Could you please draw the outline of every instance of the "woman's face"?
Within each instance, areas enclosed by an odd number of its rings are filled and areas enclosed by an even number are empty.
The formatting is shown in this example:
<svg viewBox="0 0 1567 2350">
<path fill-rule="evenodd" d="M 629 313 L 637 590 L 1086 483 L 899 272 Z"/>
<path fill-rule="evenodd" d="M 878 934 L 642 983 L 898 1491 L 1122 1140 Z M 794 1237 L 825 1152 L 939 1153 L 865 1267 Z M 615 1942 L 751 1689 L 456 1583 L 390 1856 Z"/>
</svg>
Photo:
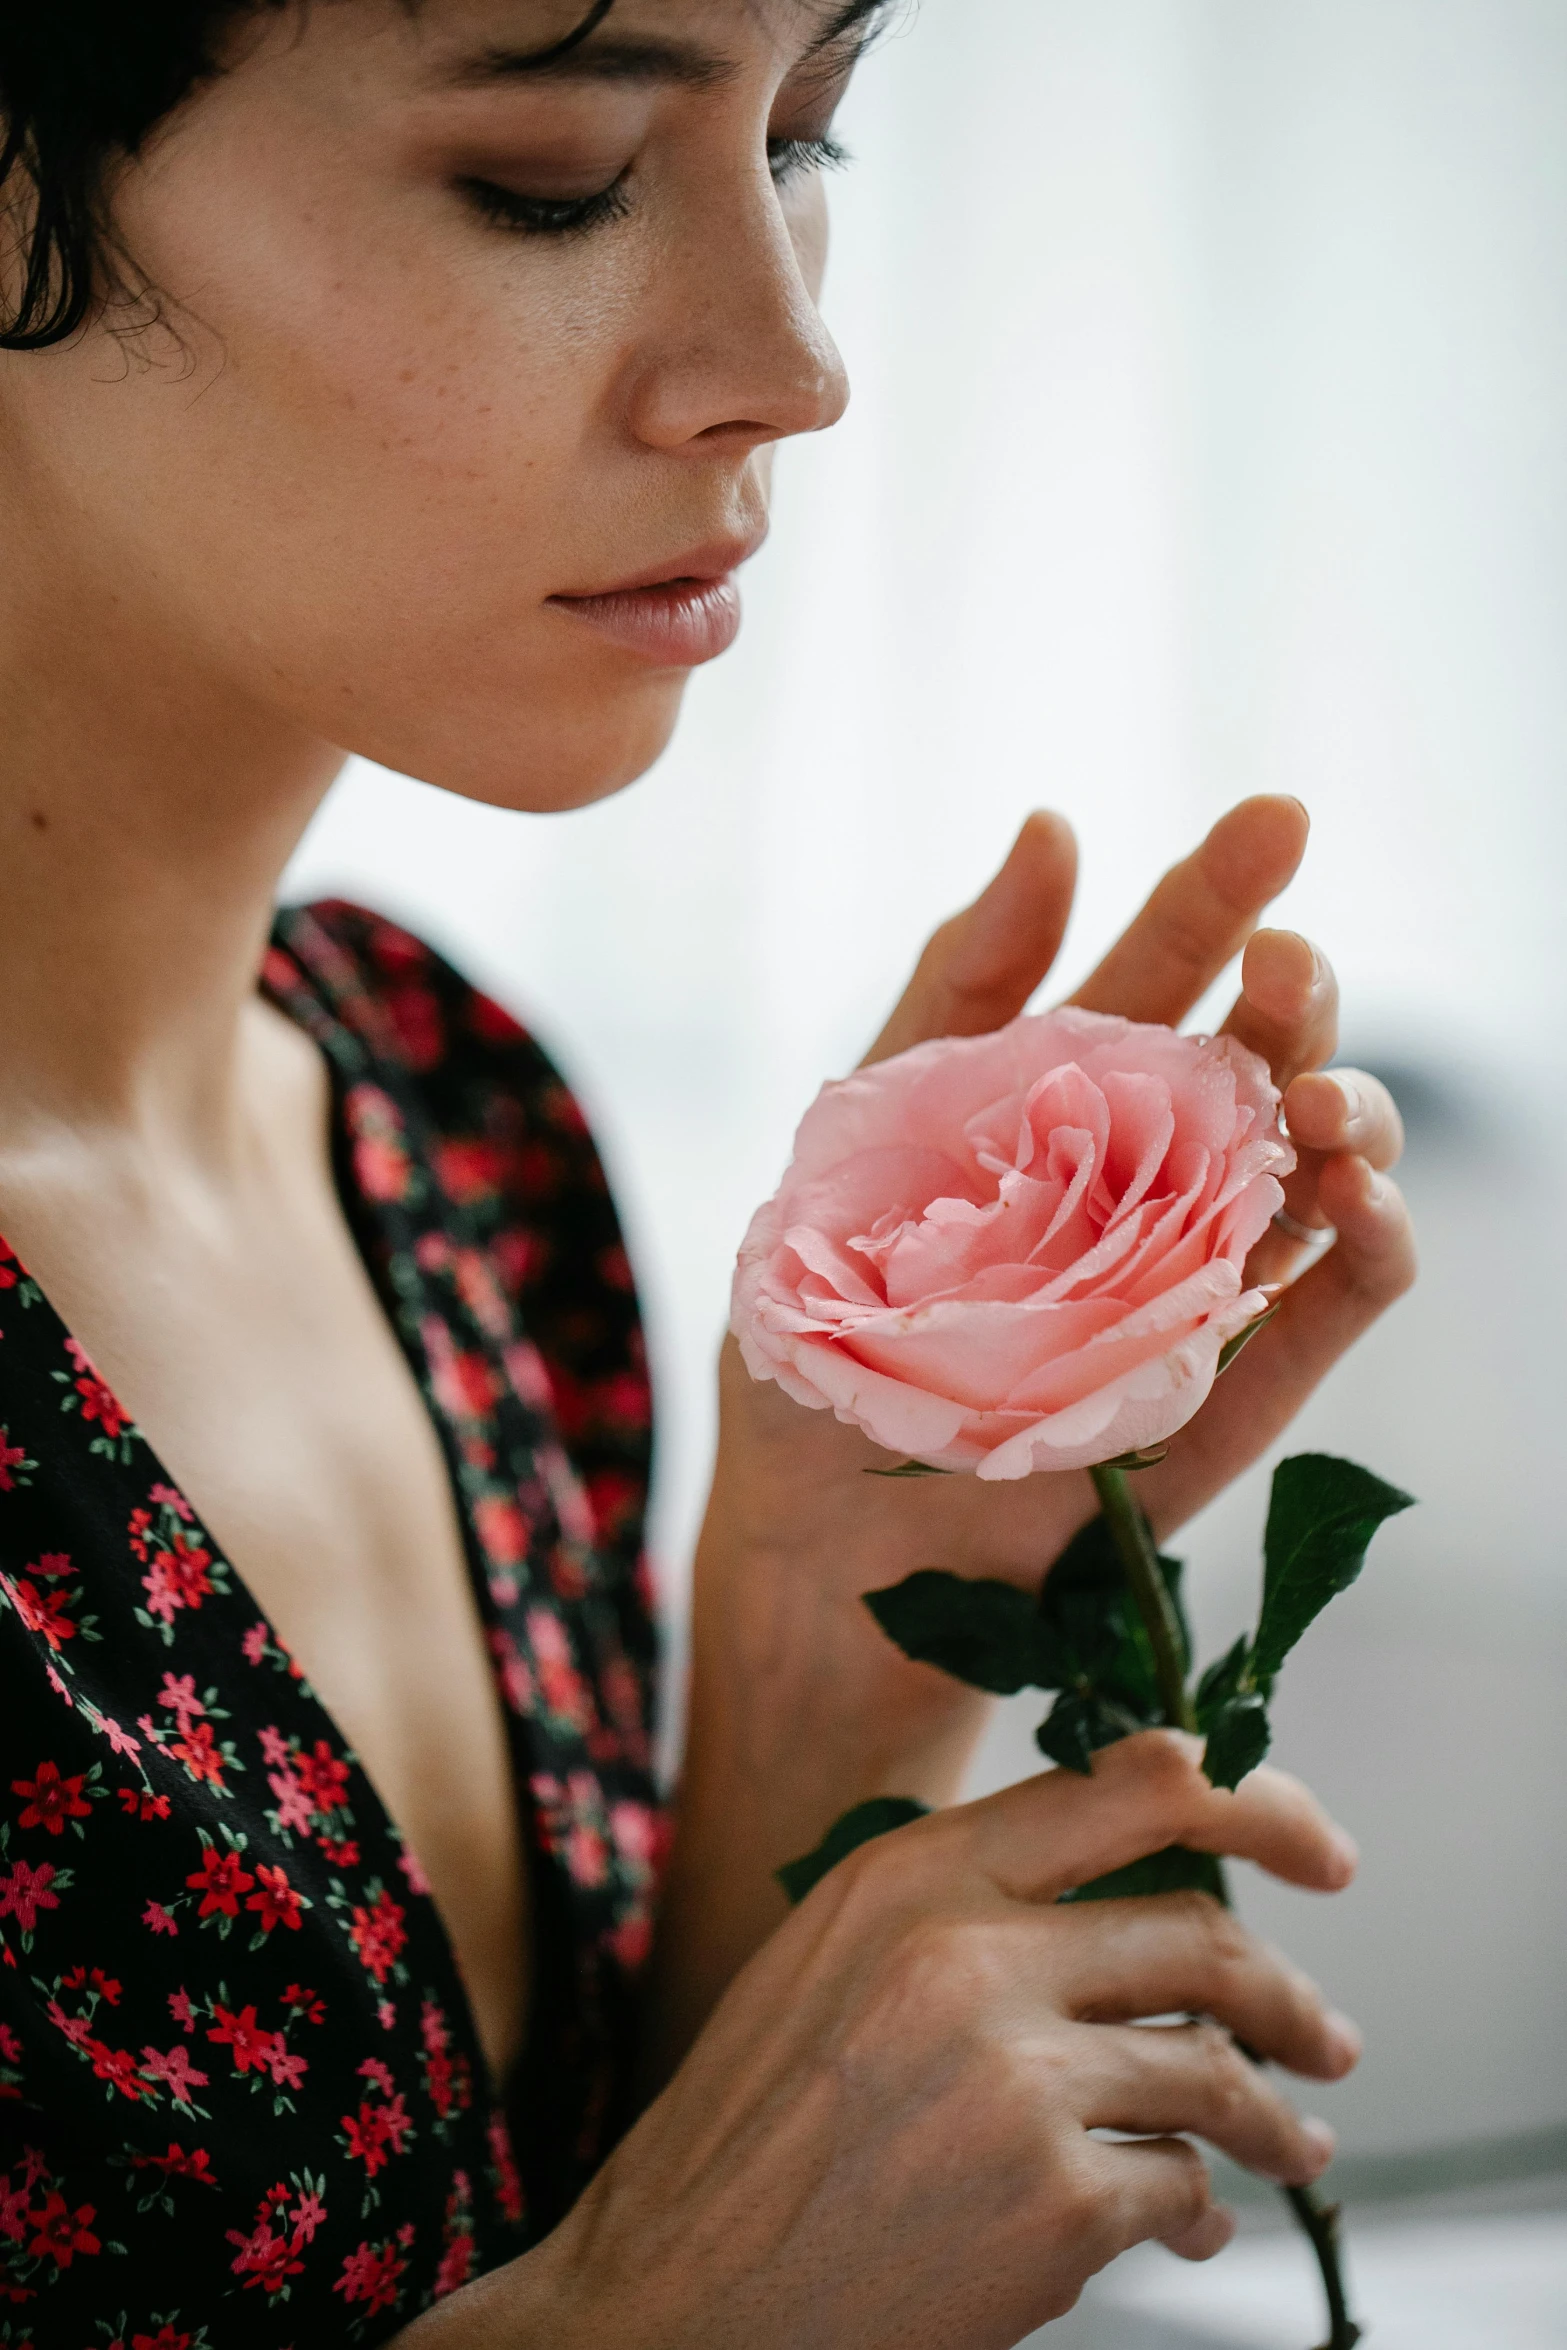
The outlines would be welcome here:
<svg viewBox="0 0 1567 2350">
<path fill-rule="evenodd" d="M 764 533 L 770 444 L 833 423 L 847 397 L 841 364 L 815 308 L 825 242 L 820 150 L 871 14 L 822 0 L 619 0 L 595 34 L 547 69 L 527 61 L 580 20 L 582 0 L 339 0 L 237 20 L 229 69 L 178 110 L 116 187 L 114 219 L 137 268 L 165 297 L 169 331 L 116 337 L 114 314 L 70 347 L 3 359 L 4 493 L 17 523 L 76 606 L 133 617 L 146 657 L 192 662 L 247 704 L 399 769 L 496 804 L 558 809 L 598 797 L 641 773 L 666 744 L 689 670 L 733 633 L 732 572 Z"/>
</svg>

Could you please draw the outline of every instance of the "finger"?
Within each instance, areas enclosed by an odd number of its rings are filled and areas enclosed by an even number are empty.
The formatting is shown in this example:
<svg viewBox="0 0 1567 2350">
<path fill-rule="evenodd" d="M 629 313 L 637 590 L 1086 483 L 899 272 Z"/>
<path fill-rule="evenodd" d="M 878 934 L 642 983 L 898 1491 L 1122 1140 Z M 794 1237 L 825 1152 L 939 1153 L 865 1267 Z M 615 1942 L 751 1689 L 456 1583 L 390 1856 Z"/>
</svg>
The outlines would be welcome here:
<svg viewBox="0 0 1567 2350">
<path fill-rule="evenodd" d="M 1233 2241 L 1238 2226 L 1235 2213 L 1223 2205 L 1213 2204 L 1194 2226 L 1163 2239 L 1166 2248 L 1180 2258 L 1196 2264 L 1213 2258 Z"/>
<path fill-rule="evenodd" d="M 1354 1846 L 1301 1783 L 1264 1767 L 1250 1775 L 1235 1792 L 1217 1790 L 1202 1775 L 1202 1741 L 1173 1731 L 1153 1731 L 1125 1739 L 1096 1755 L 1092 1778 L 1063 1770 L 1045 1774 L 926 1823 L 967 1839 L 972 1861 L 1004 1891 L 1021 1900 L 1048 1900 L 1172 1844 L 1247 1858 L 1289 1882 L 1324 1891 L 1339 1890 L 1352 1879 L 1357 1859 Z"/>
<path fill-rule="evenodd" d="M 1325 2124 L 1301 2119 L 1260 2068 L 1249 2061 L 1226 2031 L 1210 2022 L 1177 2026 L 1085 2026 L 1084 2048 L 1092 2085 L 1081 2115 L 1086 2126 L 1161 2136 L 1191 2133 L 1214 2145 L 1244 2167 L 1275 2182 L 1297 2186 L 1311 2183 L 1326 2169 L 1334 2151 L 1334 2136 Z"/>
<path fill-rule="evenodd" d="M 1286 1292 L 1278 1313 L 1218 1382 L 1202 1410 L 1175 1441 L 1165 1462 L 1139 1478 L 1139 1497 L 1162 1535 L 1172 1531 L 1228 1484 L 1276 1439 L 1338 1360 L 1412 1285 L 1417 1270 L 1413 1228 L 1398 1186 L 1357 1158 L 1339 1155 L 1324 1162 L 1317 1185 L 1317 1214 L 1337 1228 L 1337 1243 Z"/>
<path fill-rule="evenodd" d="M 1300 802 L 1283 796 L 1260 796 L 1243 802 L 1220 819 L 1196 852 L 1166 874 L 1129 928 L 1071 1001 L 1086 1008 L 1150 1022 L 1177 1023 L 1246 943 L 1262 910 L 1293 878 L 1305 850 L 1310 820 Z"/>
<path fill-rule="evenodd" d="M 1387 1172 L 1397 1165 L 1404 1149 L 1404 1126 L 1395 1100 L 1385 1085 L 1369 1073 L 1355 1069 L 1308 1072 L 1295 1078 L 1285 1093 L 1284 1112 L 1291 1137 L 1303 1155 L 1322 1157 L 1348 1152 L 1361 1157 L 1377 1172 Z"/>
<path fill-rule="evenodd" d="M 868 1065 L 935 1037 L 979 1035 L 1002 1026 L 1020 1013 L 1053 964 L 1065 932 L 1075 888 L 1077 857 L 1074 835 L 1064 817 L 1041 810 L 1027 818 L 1003 866 L 974 903 L 940 927 L 927 944 L 909 986 L 865 1060 Z"/>
<path fill-rule="evenodd" d="M 1080 2020 L 1118 2024 L 1185 2010 L 1217 2019 L 1250 2048 L 1301 2076 L 1338 2081 L 1352 2070 L 1362 2050 L 1355 2026 L 1329 2009 L 1317 1985 L 1278 1952 L 1266 1946 L 1217 1901 L 1201 1894 L 1178 1894 L 1068 1907 L 1052 1919 L 1051 1963 L 1070 2011 Z"/>
<path fill-rule="evenodd" d="M 1264 929 L 1251 936 L 1242 961 L 1242 989 L 1223 1030 L 1263 1057 L 1282 1091 L 1303 1070 L 1314 1069 L 1332 1057 L 1337 1046 L 1339 1001 L 1337 979 L 1321 952 L 1298 933 Z"/>
<path fill-rule="evenodd" d="M 1211 2231 L 1215 2209 L 1208 2167 L 1197 2149 L 1178 2136 L 1122 2144 L 1088 2140 L 1088 2176 L 1093 2185 L 1089 2207 L 1093 2220 L 1091 2262 L 1095 2271 L 1138 2243 L 1158 2240 L 1174 2247 L 1186 2241 L 1202 2242 L 1204 2231 Z"/>
</svg>

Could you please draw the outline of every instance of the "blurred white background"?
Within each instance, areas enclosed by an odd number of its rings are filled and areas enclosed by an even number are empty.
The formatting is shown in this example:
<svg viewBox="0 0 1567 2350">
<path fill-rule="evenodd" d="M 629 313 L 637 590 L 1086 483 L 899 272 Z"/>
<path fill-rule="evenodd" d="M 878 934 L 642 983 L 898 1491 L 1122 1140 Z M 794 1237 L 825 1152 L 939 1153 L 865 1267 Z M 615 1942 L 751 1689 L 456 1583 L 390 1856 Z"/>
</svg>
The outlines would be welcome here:
<svg viewBox="0 0 1567 2350">
<path fill-rule="evenodd" d="M 290 894 L 346 891 L 410 920 L 529 1018 L 587 1097 L 628 1212 L 651 1313 L 663 1417 L 657 1542 L 674 1628 L 710 1438 L 709 1374 L 735 1246 L 817 1084 L 857 1057 L 931 924 L 982 883 L 1030 805 L 1062 807 L 1080 830 L 1086 878 L 1062 973 L 1078 975 L 1148 886 L 1229 801 L 1261 787 L 1298 792 L 1317 819 L 1310 861 L 1283 914 L 1327 945 L 1343 977 L 1353 1052 L 1409 1079 L 1412 1195 L 1425 1227 L 1426 1283 L 1315 1405 L 1293 1443 L 1352 1452 L 1425 1502 L 1380 1540 L 1365 1581 L 1291 1666 L 1279 1743 L 1363 1837 L 1362 1886 L 1332 1907 L 1248 1885 L 1248 1910 L 1320 1972 L 1371 2034 L 1363 2071 L 1327 2103 L 1352 2155 L 1387 2155 L 1556 2129 L 1567 2168 L 1567 1549 L 1563 1536 L 1567 967 L 1559 906 L 1567 858 L 1567 9 L 1554 0 L 927 0 L 866 67 L 843 126 L 858 164 L 837 186 L 829 313 L 857 386 L 848 422 L 780 462 L 774 541 L 753 570 L 742 646 L 696 685 L 676 747 L 634 793 L 569 820 L 497 816 L 362 766 L 349 771 L 298 856 Z M 1214 1645 L 1238 1628 L 1251 1591 L 1266 1482 L 1260 1475 L 1187 1533 L 1201 1619 Z M 1003 1709 L 980 1781 L 1029 1769 L 1038 1700 Z"/>
</svg>

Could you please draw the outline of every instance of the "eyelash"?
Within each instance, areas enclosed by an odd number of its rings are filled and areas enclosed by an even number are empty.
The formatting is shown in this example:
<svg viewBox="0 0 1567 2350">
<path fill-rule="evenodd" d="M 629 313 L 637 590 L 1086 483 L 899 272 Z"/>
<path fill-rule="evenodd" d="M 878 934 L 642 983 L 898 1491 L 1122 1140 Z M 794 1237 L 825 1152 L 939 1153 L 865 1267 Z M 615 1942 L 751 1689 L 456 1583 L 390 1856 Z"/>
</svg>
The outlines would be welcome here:
<svg viewBox="0 0 1567 2350">
<path fill-rule="evenodd" d="M 606 188 L 582 198 L 543 198 L 524 195 L 481 177 L 463 177 L 457 184 L 460 193 L 488 222 L 514 233 L 549 236 L 584 234 L 626 216 L 632 207 L 625 172 Z M 852 160 L 848 150 L 835 140 L 825 137 L 808 140 L 781 140 L 769 144 L 769 159 L 774 184 L 782 187 L 808 173 L 843 168 Z"/>
</svg>

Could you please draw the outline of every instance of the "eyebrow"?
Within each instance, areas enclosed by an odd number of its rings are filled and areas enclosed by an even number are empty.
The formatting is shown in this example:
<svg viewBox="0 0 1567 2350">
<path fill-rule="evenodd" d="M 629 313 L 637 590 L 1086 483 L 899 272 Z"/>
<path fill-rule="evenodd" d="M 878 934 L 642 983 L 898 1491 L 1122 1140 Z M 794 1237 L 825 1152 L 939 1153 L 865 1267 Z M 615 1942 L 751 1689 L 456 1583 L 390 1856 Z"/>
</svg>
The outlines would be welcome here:
<svg viewBox="0 0 1567 2350">
<path fill-rule="evenodd" d="M 457 87 L 473 87 L 525 78 L 541 80 L 712 88 L 734 78 L 739 69 L 735 61 L 697 44 L 651 38 L 594 38 L 577 45 L 539 52 L 497 47 L 458 61 L 448 78 Z M 885 13 L 890 0 L 848 0 L 807 46 L 807 58 L 829 50 L 858 28 Z"/>
</svg>

